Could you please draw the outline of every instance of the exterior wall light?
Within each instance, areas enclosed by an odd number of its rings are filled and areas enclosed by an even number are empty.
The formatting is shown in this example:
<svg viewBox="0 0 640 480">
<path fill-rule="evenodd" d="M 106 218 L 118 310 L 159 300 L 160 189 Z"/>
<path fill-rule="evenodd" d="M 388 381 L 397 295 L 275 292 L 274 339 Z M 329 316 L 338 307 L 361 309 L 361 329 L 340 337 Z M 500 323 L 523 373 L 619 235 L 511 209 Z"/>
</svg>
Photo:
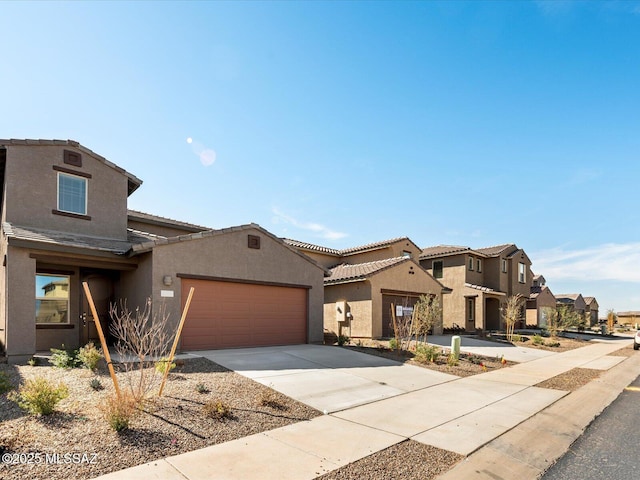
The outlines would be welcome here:
<svg viewBox="0 0 640 480">
<path fill-rule="evenodd" d="M 163 284 L 166 286 L 171 286 L 173 281 L 171 276 L 169 275 L 165 275 L 163 278 Z"/>
</svg>

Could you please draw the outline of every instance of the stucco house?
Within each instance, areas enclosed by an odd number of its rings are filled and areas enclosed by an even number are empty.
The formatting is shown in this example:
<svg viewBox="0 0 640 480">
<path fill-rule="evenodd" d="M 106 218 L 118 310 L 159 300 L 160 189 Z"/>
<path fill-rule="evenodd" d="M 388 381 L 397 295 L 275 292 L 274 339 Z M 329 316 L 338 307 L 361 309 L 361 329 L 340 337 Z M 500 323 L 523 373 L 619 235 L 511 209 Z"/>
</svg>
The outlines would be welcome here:
<svg viewBox="0 0 640 480">
<path fill-rule="evenodd" d="M 525 252 L 514 244 L 504 244 L 491 247 L 475 249 L 465 246 L 439 245 L 423 249 L 419 257 L 422 266 L 444 285 L 452 290 L 451 295 L 443 296 L 444 327 L 449 328 L 457 326 L 469 332 L 477 330 L 494 330 L 502 328 L 503 322 L 501 313 L 508 297 L 517 294 L 528 300 L 532 283 L 531 262 Z M 525 316 L 525 308 L 523 305 L 522 320 L 523 325 Z"/>
<path fill-rule="evenodd" d="M 383 338 L 393 336 L 391 305 L 398 307 L 395 311 L 399 315 L 402 307 L 402 315 L 410 315 L 413 307 L 421 295 L 437 297 L 442 306 L 442 295 L 451 292 L 423 269 L 418 262 L 420 248 L 408 238 L 403 237 L 340 250 L 334 249 L 290 239 L 283 240 L 320 264 L 329 269 L 330 275 L 324 279 L 324 324 L 325 332 L 330 335 L 343 335 L 355 338 Z M 442 323 L 433 326 L 434 333 L 442 333 Z"/>
<path fill-rule="evenodd" d="M 323 341 L 324 268 L 256 224 L 215 230 L 127 209 L 127 198 L 143 184 L 140 179 L 73 140 L 26 140 L 0 139 L 1 230 L 0 247 L 2 266 L 0 273 L 0 342 L 10 362 L 24 362 L 36 352 L 62 346 L 75 348 L 97 338 L 96 332 L 81 284 L 88 281 L 103 328 L 108 330 L 110 304 L 124 299 L 130 309 L 143 307 L 149 297 L 156 314 L 161 305 L 169 315 L 171 326 L 176 327 L 189 287 L 194 286 L 195 292 L 183 334 L 182 349 L 195 349 L 315 342 Z"/>
<path fill-rule="evenodd" d="M 588 325 L 586 326 L 593 326 L 597 324 L 599 317 L 599 306 L 597 301 L 595 297 L 589 296 L 585 296 L 587 297 L 583 297 L 585 302 L 585 317 L 587 321 Z"/>
<path fill-rule="evenodd" d="M 617 313 L 617 323 L 621 325 L 627 325 L 633 328 L 640 323 L 640 311 L 622 311 Z"/>
<path fill-rule="evenodd" d="M 547 309 L 556 309 L 556 297 L 546 285 L 546 279 L 541 275 L 533 275 L 533 284 L 530 289 L 530 293 L 529 298 L 526 302 L 526 325 L 530 327 L 546 327 L 547 323 Z"/>
<path fill-rule="evenodd" d="M 565 293 L 561 294 L 555 294 L 558 308 L 565 306 L 569 307 L 571 311 L 574 311 L 584 317 L 586 308 L 586 303 L 583 296 L 578 293 L 572 293 L 568 294 Z"/>
</svg>

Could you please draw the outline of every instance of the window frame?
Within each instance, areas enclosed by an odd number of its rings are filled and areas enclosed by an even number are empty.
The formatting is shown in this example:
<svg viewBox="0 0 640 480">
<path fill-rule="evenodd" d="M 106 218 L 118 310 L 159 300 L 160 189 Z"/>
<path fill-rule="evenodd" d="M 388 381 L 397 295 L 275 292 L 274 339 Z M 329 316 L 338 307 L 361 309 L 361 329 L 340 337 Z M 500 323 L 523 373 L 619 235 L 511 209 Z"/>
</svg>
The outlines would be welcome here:
<svg viewBox="0 0 640 480">
<path fill-rule="evenodd" d="M 36 314 L 34 320 L 36 326 L 65 326 L 71 324 L 70 314 L 69 314 L 71 295 L 70 296 L 71 282 L 71 276 L 67 274 L 61 274 L 36 272 L 35 277 L 35 285 L 36 289 L 34 292 L 34 299 L 36 303 Z M 66 318 L 64 322 L 38 322 L 38 309 L 37 302 L 41 301 L 45 301 L 58 300 L 56 301 L 66 300 Z M 66 298 L 58 297 L 47 298 L 46 295 L 38 295 L 38 277 L 65 278 L 67 282 Z"/>
<path fill-rule="evenodd" d="M 501 260 L 501 269 L 502 273 L 507 273 L 508 268 L 507 265 L 507 260 L 503 258 Z"/>
<path fill-rule="evenodd" d="M 444 265 L 442 260 L 434 260 L 432 264 L 432 267 L 433 277 L 437 279 L 439 278 L 443 278 Z M 439 270 L 440 274 L 439 277 L 436 273 L 436 264 L 437 262 L 440 266 Z"/>
<path fill-rule="evenodd" d="M 470 271 L 474 271 L 474 258 L 473 256 L 469 256 L 468 266 L 468 270 Z"/>
<path fill-rule="evenodd" d="M 480 259 L 478 258 L 476 262 L 477 272 L 480 273 L 482 272 L 482 259 Z"/>
<path fill-rule="evenodd" d="M 466 298 L 467 302 L 467 315 L 466 321 L 469 322 L 475 322 L 475 298 L 469 297 Z"/>
<path fill-rule="evenodd" d="M 88 209 L 88 180 L 85 176 L 77 175 L 71 173 L 58 171 L 57 174 L 57 211 L 64 214 L 73 215 L 81 217 L 86 217 Z M 83 181 L 84 187 L 84 212 L 79 212 L 73 211 L 62 208 L 61 201 L 61 192 L 60 188 L 61 184 L 61 178 L 64 177 Z"/>
<path fill-rule="evenodd" d="M 523 262 L 519 262 L 518 265 L 518 279 L 519 283 L 526 283 L 526 266 Z"/>
</svg>

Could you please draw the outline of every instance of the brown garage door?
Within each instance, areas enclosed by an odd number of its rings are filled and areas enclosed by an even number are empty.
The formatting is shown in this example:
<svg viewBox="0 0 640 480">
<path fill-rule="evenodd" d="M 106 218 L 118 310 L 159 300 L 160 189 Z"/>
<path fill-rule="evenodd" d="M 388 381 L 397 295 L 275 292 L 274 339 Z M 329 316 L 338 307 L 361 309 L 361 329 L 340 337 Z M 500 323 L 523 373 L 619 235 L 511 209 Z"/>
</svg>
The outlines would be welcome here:
<svg viewBox="0 0 640 480">
<path fill-rule="evenodd" d="M 182 334 L 182 348 L 188 350 L 294 344 L 306 343 L 307 305 L 307 289 L 301 288 L 182 278 L 182 304 L 184 305 L 189 289 L 193 286 L 195 290 Z"/>
</svg>

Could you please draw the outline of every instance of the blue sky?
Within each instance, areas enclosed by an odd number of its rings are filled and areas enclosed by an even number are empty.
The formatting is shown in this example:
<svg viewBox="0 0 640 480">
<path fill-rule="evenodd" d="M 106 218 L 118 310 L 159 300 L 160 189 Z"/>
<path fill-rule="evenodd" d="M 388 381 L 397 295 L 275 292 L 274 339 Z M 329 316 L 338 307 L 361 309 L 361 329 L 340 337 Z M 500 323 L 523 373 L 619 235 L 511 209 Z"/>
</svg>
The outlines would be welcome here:
<svg viewBox="0 0 640 480">
<path fill-rule="evenodd" d="M 143 179 L 144 185 L 130 197 L 130 208 L 218 228 L 255 222 L 277 235 L 340 248 L 406 235 L 420 245 L 453 244 L 480 247 L 513 242 L 524 248 L 554 293 L 580 292 L 597 298 L 602 309 L 640 310 L 640 215 L 638 211 L 640 132 L 640 2 L 320 2 L 260 2 L 228 2 L 1 2 L 0 42 L 2 107 L 0 138 L 73 138 Z"/>
</svg>

